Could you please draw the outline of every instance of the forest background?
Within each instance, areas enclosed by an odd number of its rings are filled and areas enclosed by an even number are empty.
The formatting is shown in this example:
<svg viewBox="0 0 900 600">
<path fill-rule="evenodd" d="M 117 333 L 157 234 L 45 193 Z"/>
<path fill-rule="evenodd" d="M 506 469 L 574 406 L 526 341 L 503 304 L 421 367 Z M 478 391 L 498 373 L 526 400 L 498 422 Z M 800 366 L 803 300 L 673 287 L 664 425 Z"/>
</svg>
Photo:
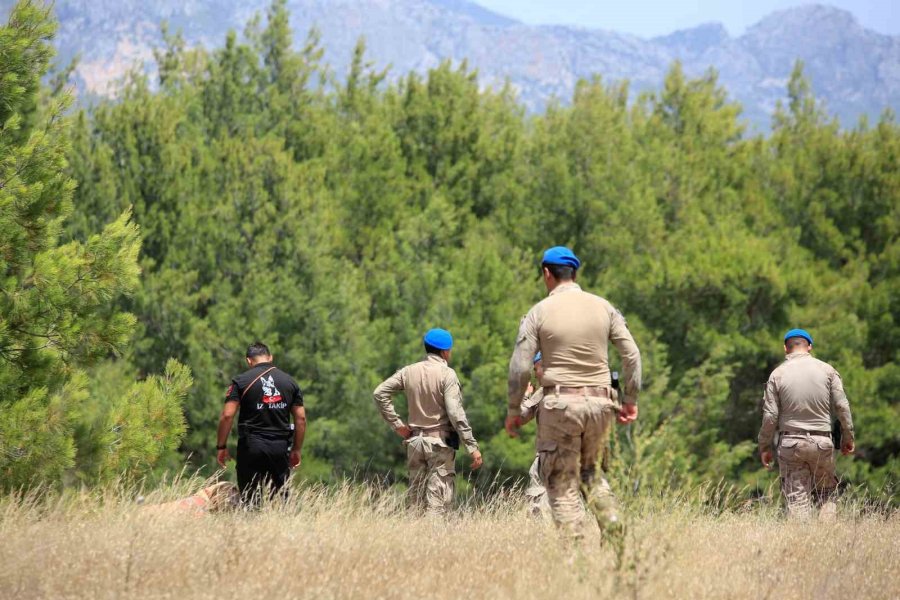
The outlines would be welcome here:
<svg viewBox="0 0 900 600">
<path fill-rule="evenodd" d="M 485 456 L 485 471 L 466 484 L 477 487 L 524 474 L 533 457 L 533 426 L 517 441 L 502 433 L 508 363 L 520 317 L 546 293 L 539 278 L 539 254 L 550 245 L 570 245 L 584 262 L 578 281 L 623 311 L 645 358 L 640 421 L 619 431 L 614 446 L 619 493 L 659 493 L 713 481 L 763 490 L 772 480 L 754 456 L 763 383 L 782 357 L 781 335 L 790 327 L 803 326 L 814 334 L 816 355 L 840 370 L 854 412 L 858 454 L 838 461 L 846 486 L 869 497 L 893 498 L 900 468 L 900 129 L 889 111 L 876 123 L 840 124 L 820 108 L 798 64 L 766 136 L 749 135 L 714 74 L 689 80 L 674 63 L 661 91 L 632 98 L 626 82 L 581 81 L 573 98 L 553 104 L 542 114 L 527 114 L 511 89 L 481 90 L 469 66 L 448 64 L 389 83 L 383 66 L 368 64 L 361 42 L 346 80 L 338 81 L 324 62 L 315 31 L 304 47 L 293 49 L 283 0 L 215 50 L 188 48 L 176 33 L 156 53 L 157 81 L 135 69 L 115 98 L 88 109 L 73 109 L 64 68 L 50 74 L 54 21 L 43 4 L 22 0 L 0 32 L 0 291 L 0 486 L 93 484 L 123 476 L 156 478 L 184 467 L 213 472 L 216 422 L 230 378 L 242 370 L 246 344 L 263 339 L 304 391 L 310 423 L 300 478 L 403 480 L 404 448 L 378 415 L 370 394 L 379 381 L 422 355 L 421 335 L 430 327 L 446 327 L 455 337 L 453 364 L 463 384 L 467 412 Z"/>
</svg>

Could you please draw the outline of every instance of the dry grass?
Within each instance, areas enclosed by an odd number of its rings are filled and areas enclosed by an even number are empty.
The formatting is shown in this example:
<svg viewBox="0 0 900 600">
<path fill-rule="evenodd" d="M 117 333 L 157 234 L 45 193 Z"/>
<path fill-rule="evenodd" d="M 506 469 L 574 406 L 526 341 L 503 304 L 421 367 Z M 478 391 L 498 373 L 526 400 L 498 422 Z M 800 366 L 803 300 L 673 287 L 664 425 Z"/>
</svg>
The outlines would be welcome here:
<svg viewBox="0 0 900 600">
<path fill-rule="evenodd" d="M 482 506 L 466 505 L 445 522 L 405 516 L 396 492 L 346 486 L 338 489 L 310 487 L 298 491 L 287 506 L 269 507 L 255 514 L 237 513 L 201 517 L 152 513 L 133 504 L 134 494 L 119 490 L 75 494 L 49 499 L 38 494 L 0 499 L 0 597 L 9 598 L 309 598 L 556 598 L 900 598 L 900 517 L 897 513 L 863 516 L 850 509 L 835 523 L 787 523 L 771 511 L 714 514 L 682 500 L 669 500 L 664 510 L 647 505 L 631 507 L 625 567 L 614 568 L 612 552 L 591 538 L 577 552 L 560 540 L 551 526 L 530 519 L 516 500 L 501 495 Z M 189 480 L 153 493 L 147 501 L 161 501 L 200 484 Z"/>
</svg>

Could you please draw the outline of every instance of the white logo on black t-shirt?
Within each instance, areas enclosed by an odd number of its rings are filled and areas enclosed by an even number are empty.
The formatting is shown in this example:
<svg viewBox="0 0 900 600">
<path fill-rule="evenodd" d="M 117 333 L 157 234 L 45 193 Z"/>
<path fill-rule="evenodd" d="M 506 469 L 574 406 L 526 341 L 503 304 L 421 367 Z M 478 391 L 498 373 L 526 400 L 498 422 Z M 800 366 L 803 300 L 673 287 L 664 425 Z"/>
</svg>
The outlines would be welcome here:
<svg viewBox="0 0 900 600">
<path fill-rule="evenodd" d="M 263 389 L 263 403 L 266 404 L 282 403 L 282 395 L 275 385 L 273 376 L 269 375 L 270 376 L 261 378 L 261 381 Z"/>
</svg>

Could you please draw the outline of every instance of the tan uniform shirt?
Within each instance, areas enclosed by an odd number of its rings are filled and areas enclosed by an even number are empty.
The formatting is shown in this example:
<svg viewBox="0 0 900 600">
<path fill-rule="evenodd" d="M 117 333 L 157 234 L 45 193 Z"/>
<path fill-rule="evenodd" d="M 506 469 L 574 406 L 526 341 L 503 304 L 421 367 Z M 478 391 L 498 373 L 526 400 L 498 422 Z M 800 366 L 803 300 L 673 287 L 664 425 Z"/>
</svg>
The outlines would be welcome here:
<svg viewBox="0 0 900 600">
<path fill-rule="evenodd" d="M 409 425 L 413 429 L 456 431 L 469 453 L 476 451 L 478 447 L 462 405 L 462 395 L 460 383 L 454 370 L 439 356 L 430 353 L 423 361 L 404 367 L 379 385 L 374 392 L 374 400 L 382 416 L 395 431 L 404 425 L 392 404 L 392 396 L 402 391 L 406 393 L 408 403 Z"/>
<path fill-rule="evenodd" d="M 527 394 L 522 400 L 520 408 L 520 417 L 521 415 L 523 425 L 531 421 L 536 415 L 537 407 L 543 399 L 544 395 L 543 388 L 539 387 L 532 394 Z"/>
<path fill-rule="evenodd" d="M 608 343 L 612 341 L 622 358 L 624 371 L 623 388 L 626 403 L 636 403 L 641 386 L 641 360 L 640 353 L 627 327 L 624 317 L 605 299 L 583 291 L 578 284 L 572 282 L 559 285 L 547 297 L 532 308 L 521 323 L 515 349 L 510 363 L 508 389 L 508 415 L 519 415 L 521 400 L 529 379 L 533 358 L 537 351 L 541 350 L 544 373 L 541 383 L 546 387 L 561 386 L 572 387 L 595 386 L 609 386 L 611 381 L 608 357 Z"/>
<path fill-rule="evenodd" d="M 853 439 L 854 433 L 850 408 L 839 373 L 830 365 L 813 357 L 808 352 L 794 352 L 786 356 L 786 360 L 773 371 L 767 383 L 762 406 L 763 420 L 758 439 L 760 451 L 771 451 L 775 430 L 831 431 L 832 416 L 839 418 L 844 439 Z"/>
</svg>

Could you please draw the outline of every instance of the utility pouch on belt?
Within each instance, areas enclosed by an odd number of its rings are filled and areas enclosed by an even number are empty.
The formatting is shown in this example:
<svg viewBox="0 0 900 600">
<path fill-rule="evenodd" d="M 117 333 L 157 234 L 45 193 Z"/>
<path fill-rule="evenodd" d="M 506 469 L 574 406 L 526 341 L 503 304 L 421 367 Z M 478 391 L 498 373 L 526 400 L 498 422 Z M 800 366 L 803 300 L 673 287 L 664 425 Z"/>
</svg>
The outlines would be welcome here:
<svg viewBox="0 0 900 600">
<path fill-rule="evenodd" d="M 458 450 L 460 446 L 460 438 L 458 433 L 455 430 L 445 433 L 445 441 L 449 447 L 455 450 Z"/>
<path fill-rule="evenodd" d="M 619 374 L 616 370 L 611 373 L 611 388 L 609 396 L 613 403 L 613 407 L 615 411 L 620 412 L 622 407 L 619 397 L 620 383 Z"/>
</svg>

